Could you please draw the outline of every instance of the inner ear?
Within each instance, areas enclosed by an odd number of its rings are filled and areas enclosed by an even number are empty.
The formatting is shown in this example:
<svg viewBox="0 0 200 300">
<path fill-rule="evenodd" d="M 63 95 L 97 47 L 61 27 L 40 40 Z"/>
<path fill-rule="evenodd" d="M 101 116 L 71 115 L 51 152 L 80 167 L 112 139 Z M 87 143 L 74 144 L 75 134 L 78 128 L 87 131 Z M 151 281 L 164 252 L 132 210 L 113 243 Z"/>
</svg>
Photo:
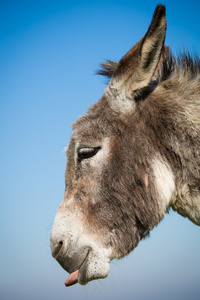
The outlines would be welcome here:
<svg viewBox="0 0 200 300">
<path fill-rule="evenodd" d="M 106 73 L 111 79 L 105 92 L 106 96 L 109 100 L 109 104 L 112 109 L 116 111 L 125 113 L 135 109 L 135 103 L 145 97 L 156 88 L 155 73 L 161 60 L 161 56 L 163 52 L 166 32 L 166 13 L 165 6 L 161 5 L 158 5 L 155 10 L 152 20 L 148 30 L 144 37 L 134 46 L 126 54 L 118 63 L 114 65 L 110 63 L 106 65 Z"/>
<path fill-rule="evenodd" d="M 165 6 L 161 5 L 158 5 L 155 10 L 151 23 L 147 32 L 143 38 L 134 46 L 130 50 L 120 61 L 115 67 L 116 67 L 112 78 L 111 79 L 110 87 L 120 91 L 122 88 L 127 96 L 133 95 L 135 91 L 141 89 L 146 86 L 148 86 L 155 71 L 158 65 L 161 56 L 164 43 L 165 39 L 166 29 L 166 25 Z"/>
<path fill-rule="evenodd" d="M 166 31 L 166 27 L 165 6 L 159 5 L 156 9 L 151 23 L 149 28 L 141 43 L 140 50 L 141 54 L 140 55 L 139 65 L 136 71 L 136 81 L 140 82 L 141 84 L 140 88 L 146 85 L 148 85 L 159 63 L 163 48 L 165 39 Z"/>
</svg>

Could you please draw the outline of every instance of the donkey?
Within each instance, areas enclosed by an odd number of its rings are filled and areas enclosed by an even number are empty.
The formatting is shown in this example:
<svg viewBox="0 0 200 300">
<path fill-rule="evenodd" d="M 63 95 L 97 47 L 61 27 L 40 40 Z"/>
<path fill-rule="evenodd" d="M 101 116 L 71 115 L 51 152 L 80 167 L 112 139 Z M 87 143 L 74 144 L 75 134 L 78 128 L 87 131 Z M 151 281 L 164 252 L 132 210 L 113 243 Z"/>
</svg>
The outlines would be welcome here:
<svg viewBox="0 0 200 300">
<path fill-rule="evenodd" d="M 104 278 L 108 275 L 111 259 L 124 257 L 137 246 L 140 240 L 147 236 L 152 229 L 161 221 L 170 208 L 171 208 L 200 227 L 200 59 L 196 57 L 192 58 L 189 53 L 184 53 L 175 58 L 164 44 L 166 32 L 166 13 L 165 6 L 157 5 L 149 28 L 145 36 L 118 62 L 112 60 L 102 64 L 99 74 L 107 76 L 110 80 L 101 99 L 89 108 L 88 112 L 77 120 L 73 126 L 74 130 L 67 151 L 68 158 L 65 177 L 66 187 L 63 200 L 58 209 L 52 230 L 50 243 L 53 256 L 70 275 L 64 285 L 69 286 L 78 282 L 83 285 L 94 279 Z"/>
</svg>

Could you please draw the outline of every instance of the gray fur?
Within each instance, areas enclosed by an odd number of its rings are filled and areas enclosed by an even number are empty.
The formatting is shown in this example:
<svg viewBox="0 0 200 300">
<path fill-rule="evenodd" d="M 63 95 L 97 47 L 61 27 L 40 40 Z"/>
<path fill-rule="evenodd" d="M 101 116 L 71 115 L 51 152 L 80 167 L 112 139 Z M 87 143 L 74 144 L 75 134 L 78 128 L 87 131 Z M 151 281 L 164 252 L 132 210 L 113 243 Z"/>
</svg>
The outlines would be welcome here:
<svg viewBox="0 0 200 300">
<path fill-rule="evenodd" d="M 177 59 L 163 46 L 165 37 L 166 23 L 164 6 L 160 5 L 156 9 L 152 22 L 145 37 L 135 46 L 118 62 L 108 62 L 103 64 L 100 73 L 109 77 L 110 81 L 104 94 L 100 100 L 89 108 L 86 114 L 79 118 L 73 126 L 74 132 L 71 139 L 67 153 L 68 159 L 66 171 L 66 190 L 63 202 L 73 196 L 73 208 L 81 211 L 87 221 L 84 225 L 92 231 L 96 232 L 105 247 L 113 249 L 114 257 L 120 258 L 127 254 L 135 248 L 140 240 L 146 236 L 153 227 L 159 223 L 171 207 L 183 216 L 188 218 L 196 224 L 200 226 L 200 101 L 200 62 L 198 57 L 193 59 L 189 54 L 182 54 Z M 175 184 L 175 189 L 168 204 L 164 205 L 156 183 L 159 179 L 154 172 L 152 163 L 156 157 L 162 158 L 162 162 L 168 166 Z M 98 148 L 98 153 L 91 158 L 78 158 L 80 147 L 87 147 Z M 102 153 L 105 141 L 108 141 L 109 149 L 103 162 L 99 165 L 99 161 L 94 157 Z"/>
</svg>

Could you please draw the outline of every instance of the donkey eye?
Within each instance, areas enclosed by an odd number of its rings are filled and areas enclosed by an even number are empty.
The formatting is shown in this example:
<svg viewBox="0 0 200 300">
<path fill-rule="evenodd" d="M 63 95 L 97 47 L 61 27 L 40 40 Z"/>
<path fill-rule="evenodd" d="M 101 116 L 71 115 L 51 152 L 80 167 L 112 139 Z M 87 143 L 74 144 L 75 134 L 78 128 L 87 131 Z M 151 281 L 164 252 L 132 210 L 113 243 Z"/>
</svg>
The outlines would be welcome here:
<svg viewBox="0 0 200 300">
<path fill-rule="evenodd" d="M 82 161 L 81 160 L 90 158 L 94 156 L 101 148 L 99 147 L 94 147 L 96 148 L 90 147 L 85 147 L 83 148 L 79 148 L 78 151 L 78 161 Z"/>
</svg>

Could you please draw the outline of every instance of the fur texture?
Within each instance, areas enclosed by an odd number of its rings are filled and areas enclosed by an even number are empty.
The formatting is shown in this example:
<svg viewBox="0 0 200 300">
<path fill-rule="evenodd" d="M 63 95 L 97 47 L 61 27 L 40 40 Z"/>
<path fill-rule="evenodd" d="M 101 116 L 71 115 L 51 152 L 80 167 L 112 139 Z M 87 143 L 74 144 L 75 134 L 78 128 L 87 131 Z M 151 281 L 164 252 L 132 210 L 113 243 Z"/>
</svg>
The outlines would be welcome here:
<svg viewBox="0 0 200 300">
<path fill-rule="evenodd" d="M 102 65 L 103 69 L 99 73 L 109 77 L 110 81 L 101 99 L 89 108 L 88 112 L 78 119 L 73 126 L 74 132 L 67 150 L 66 189 L 63 201 L 57 213 L 51 237 L 51 246 L 53 255 L 65 269 L 70 272 L 80 269 L 78 281 L 82 284 L 94 279 L 103 278 L 108 275 L 110 259 L 123 257 L 135 248 L 141 239 L 148 235 L 149 231 L 160 222 L 170 207 L 200 226 L 200 71 L 200 61 L 198 57 L 193 58 L 188 54 L 182 54 L 176 59 L 164 45 L 166 28 L 165 7 L 160 4 L 156 9 L 150 26 L 145 36 L 118 62 L 108 61 Z"/>
</svg>

